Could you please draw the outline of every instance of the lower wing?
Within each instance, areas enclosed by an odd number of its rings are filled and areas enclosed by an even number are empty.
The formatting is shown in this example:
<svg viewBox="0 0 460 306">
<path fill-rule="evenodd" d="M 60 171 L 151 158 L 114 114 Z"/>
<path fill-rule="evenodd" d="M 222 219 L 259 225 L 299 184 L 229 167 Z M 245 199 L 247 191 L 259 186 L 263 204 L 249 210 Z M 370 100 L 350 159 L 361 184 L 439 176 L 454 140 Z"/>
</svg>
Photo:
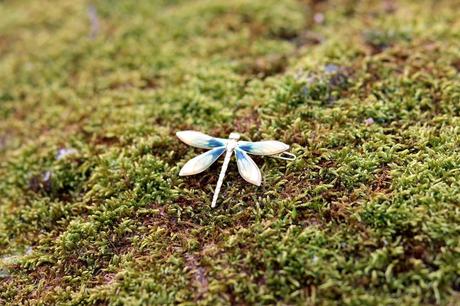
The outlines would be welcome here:
<svg viewBox="0 0 460 306">
<path fill-rule="evenodd" d="M 236 147 L 235 152 L 237 163 L 238 169 L 240 174 L 246 181 L 255 185 L 260 186 L 261 182 L 261 173 L 255 162 L 251 159 L 247 153 L 237 148 Z"/>
<path fill-rule="evenodd" d="M 238 144 L 238 148 L 251 154 L 258 155 L 271 155 L 278 154 L 285 151 L 289 149 L 289 145 L 283 143 L 278 141 L 261 141 L 257 142 L 239 141 Z"/>
<path fill-rule="evenodd" d="M 190 160 L 184 165 L 180 171 L 179 176 L 185 176 L 192 175 L 200 173 L 204 171 L 212 165 L 225 151 L 225 147 L 218 147 L 202 154 L 201 154 Z"/>
</svg>

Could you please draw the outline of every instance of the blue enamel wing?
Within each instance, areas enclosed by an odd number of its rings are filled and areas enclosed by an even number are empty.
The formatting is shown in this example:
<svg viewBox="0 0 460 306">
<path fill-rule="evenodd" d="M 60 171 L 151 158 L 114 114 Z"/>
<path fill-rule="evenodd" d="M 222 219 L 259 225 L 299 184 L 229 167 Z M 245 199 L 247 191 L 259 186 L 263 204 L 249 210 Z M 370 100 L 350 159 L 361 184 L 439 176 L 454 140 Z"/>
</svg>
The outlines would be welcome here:
<svg viewBox="0 0 460 306">
<path fill-rule="evenodd" d="M 276 156 L 276 157 L 288 160 L 294 160 L 295 156 L 284 151 L 289 150 L 289 145 L 283 143 L 278 141 L 261 141 L 257 142 L 239 141 L 240 135 L 237 133 L 231 133 L 228 139 L 218 138 L 212 137 L 197 131 L 181 131 L 176 133 L 177 137 L 185 143 L 191 146 L 210 150 L 195 157 L 187 162 L 182 168 L 179 174 L 181 176 L 195 175 L 204 171 L 210 167 L 224 152 L 226 152 L 224 162 L 218 180 L 211 207 L 215 207 L 220 190 L 233 152 L 235 153 L 239 173 L 246 181 L 255 185 L 260 186 L 262 178 L 260 170 L 248 154 L 259 155 L 271 155 L 284 154 L 288 157 Z"/>
</svg>

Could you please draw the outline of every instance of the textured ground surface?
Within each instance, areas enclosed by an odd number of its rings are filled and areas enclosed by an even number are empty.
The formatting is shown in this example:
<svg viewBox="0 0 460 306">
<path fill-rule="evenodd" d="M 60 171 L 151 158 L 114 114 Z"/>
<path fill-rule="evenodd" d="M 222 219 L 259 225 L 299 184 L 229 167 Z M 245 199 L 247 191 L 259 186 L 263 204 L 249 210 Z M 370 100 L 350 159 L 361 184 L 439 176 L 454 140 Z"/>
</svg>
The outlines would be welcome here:
<svg viewBox="0 0 460 306">
<path fill-rule="evenodd" d="M 456 304 L 460 298 L 460 1 L 364 1 L 342 0 L 320 1 L 275 0 L 123 1 L 17 1 L 0 1 L 0 304 L 161 304 L 165 303 L 236 304 L 333 304 L 376 305 Z M 201 176 L 178 178 L 179 167 L 200 152 L 177 141 L 174 132 L 191 128 L 224 138 L 235 129 L 251 140 L 276 139 L 289 143 L 298 158 L 295 162 L 256 158 L 265 178 L 260 189 L 241 180 L 232 162 L 217 210 L 209 208 L 221 161 Z"/>
</svg>

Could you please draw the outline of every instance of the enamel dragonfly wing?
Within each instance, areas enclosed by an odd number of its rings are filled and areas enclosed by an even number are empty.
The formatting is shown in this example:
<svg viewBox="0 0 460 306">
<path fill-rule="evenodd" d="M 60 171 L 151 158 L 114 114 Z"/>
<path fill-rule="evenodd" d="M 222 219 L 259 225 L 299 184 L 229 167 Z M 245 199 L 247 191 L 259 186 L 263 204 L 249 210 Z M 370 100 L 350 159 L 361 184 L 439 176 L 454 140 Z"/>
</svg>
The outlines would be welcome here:
<svg viewBox="0 0 460 306">
<path fill-rule="evenodd" d="M 176 133 L 177 137 L 185 143 L 191 146 L 203 149 L 207 149 L 210 151 L 203 153 L 188 161 L 181 169 L 179 175 L 182 176 L 194 175 L 202 172 L 209 168 L 219 157 L 225 153 L 225 158 L 216 188 L 211 206 L 215 207 L 222 183 L 232 155 L 235 153 L 238 170 L 241 176 L 248 182 L 255 185 L 260 186 L 262 179 L 261 172 L 253 160 L 248 154 L 273 156 L 279 154 L 284 153 L 287 157 L 276 156 L 279 158 L 290 160 L 295 159 L 295 155 L 284 152 L 289 149 L 289 145 L 274 140 L 253 142 L 245 141 L 239 141 L 240 135 L 237 133 L 231 133 L 228 139 L 216 138 L 197 131 L 181 131 Z"/>
</svg>

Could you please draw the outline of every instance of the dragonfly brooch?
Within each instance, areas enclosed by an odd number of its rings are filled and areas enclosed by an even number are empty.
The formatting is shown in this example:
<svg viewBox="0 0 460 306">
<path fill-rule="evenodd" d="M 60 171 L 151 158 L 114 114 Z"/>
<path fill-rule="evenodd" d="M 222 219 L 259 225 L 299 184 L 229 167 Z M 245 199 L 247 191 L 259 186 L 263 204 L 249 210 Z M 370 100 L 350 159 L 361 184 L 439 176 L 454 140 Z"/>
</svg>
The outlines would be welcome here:
<svg viewBox="0 0 460 306">
<path fill-rule="evenodd" d="M 255 185 L 260 186 L 262 178 L 260 170 L 248 154 L 275 157 L 286 160 L 295 160 L 295 155 L 285 152 L 290 146 L 279 141 L 261 141 L 255 142 L 243 141 L 239 141 L 240 134 L 236 133 L 231 133 L 228 139 L 216 138 L 197 131 L 180 131 L 175 134 L 179 139 L 188 145 L 203 149 L 210 149 L 210 150 L 188 161 L 181 169 L 179 175 L 184 176 L 194 175 L 202 172 L 209 168 L 224 152 L 226 152 L 224 160 L 213 197 L 211 207 L 215 207 L 217 202 L 218 197 L 231 157 L 234 151 L 236 157 L 238 170 L 241 176 L 248 182 Z"/>
</svg>

